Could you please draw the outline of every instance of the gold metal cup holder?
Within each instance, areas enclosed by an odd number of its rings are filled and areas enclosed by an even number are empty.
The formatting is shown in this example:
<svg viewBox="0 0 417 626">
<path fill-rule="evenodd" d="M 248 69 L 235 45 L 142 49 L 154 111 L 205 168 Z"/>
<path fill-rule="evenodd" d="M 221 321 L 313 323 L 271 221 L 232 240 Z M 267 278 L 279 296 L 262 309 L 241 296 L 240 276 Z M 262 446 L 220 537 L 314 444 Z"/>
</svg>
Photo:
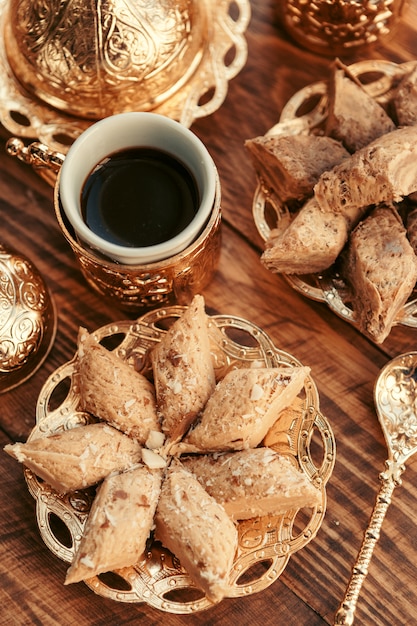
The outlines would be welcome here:
<svg viewBox="0 0 417 626">
<path fill-rule="evenodd" d="M 220 254 L 221 242 L 221 189 L 219 177 L 216 170 L 216 186 L 214 203 L 210 217 L 198 236 L 186 249 L 171 257 L 160 261 L 141 265 L 127 265 L 115 262 L 105 258 L 97 252 L 80 243 L 66 217 L 60 201 L 59 188 L 60 169 L 65 158 L 65 154 L 57 152 L 38 142 L 34 142 L 26 146 L 20 138 L 12 138 L 6 143 L 9 154 L 45 172 L 54 182 L 54 203 L 57 220 L 61 230 L 74 253 L 78 264 L 87 283 L 104 299 L 126 311 L 143 312 L 150 308 L 177 304 L 186 304 L 210 282 L 216 270 Z"/>
</svg>

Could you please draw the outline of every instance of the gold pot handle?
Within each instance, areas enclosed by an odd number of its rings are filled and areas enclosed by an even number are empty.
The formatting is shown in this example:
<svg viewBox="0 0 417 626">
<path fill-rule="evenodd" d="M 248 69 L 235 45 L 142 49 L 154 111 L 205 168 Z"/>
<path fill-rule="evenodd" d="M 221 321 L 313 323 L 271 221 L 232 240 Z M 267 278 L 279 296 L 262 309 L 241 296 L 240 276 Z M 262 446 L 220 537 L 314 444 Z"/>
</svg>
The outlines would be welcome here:
<svg viewBox="0 0 417 626">
<path fill-rule="evenodd" d="M 59 171 L 64 161 L 65 155 L 56 151 L 54 151 L 44 144 L 39 142 L 33 142 L 26 147 L 21 139 L 13 137 L 6 142 L 6 149 L 9 155 L 16 157 L 20 160 L 36 168 L 43 167 L 47 168 L 56 173 Z"/>
</svg>

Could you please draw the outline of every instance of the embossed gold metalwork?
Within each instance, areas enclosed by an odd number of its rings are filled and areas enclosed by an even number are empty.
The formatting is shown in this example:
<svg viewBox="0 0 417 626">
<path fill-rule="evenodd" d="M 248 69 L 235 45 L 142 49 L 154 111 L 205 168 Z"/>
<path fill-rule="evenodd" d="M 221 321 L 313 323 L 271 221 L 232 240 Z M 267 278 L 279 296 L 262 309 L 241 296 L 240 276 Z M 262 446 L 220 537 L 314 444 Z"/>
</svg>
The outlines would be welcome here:
<svg viewBox="0 0 417 626">
<path fill-rule="evenodd" d="M 59 1 L 10 0 L 8 18 L 5 24 L 5 42 L 7 58 L 17 80 L 29 94 L 66 113 L 95 120 L 115 113 L 134 110 L 150 110 L 181 88 L 198 68 L 203 56 L 203 51 L 208 35 L 207 3 L 194 0 L 157 1 L 140 0 L 64 0 Z"/>
<path fill-rule="evenodd" d="M 200 292 L 211 280 L 217 267 L 221 248 L 221 192 L 218 178 L 215 202 L 209 221 L 195 241 L 183 251 L 167 259 L 144 265 L 125 265 L 109 261 L 79 244 L 62 210 L 59 199 L 58 184 L 55 188 L 55 209 L 59 225 L 74 253 L 85 279 L 92 288 L 111 303 L 126 311 L 143 312 L 149 308 L 178 304 L 188 304 L 196 293 Z"/>
<path fill-rule="evenodd" d="M 43 279 L 32 263 L 23 255 L 0 244 L 0 393 L 10 390 L 25 381 L 41 366 L 49 352 L 55 337 L 56 327 L 56 316 L 51 296 Z"/>
<path fill-rule="evenodd" d="M 381 425 L 388 449 L 388 457 L 384 471 L 380 475 L 381 484 L 370 520 L 342 602 L 336 616 L 335 624 L 351 626 L 354 621 L 355 612 L 361 589 L 367 575 L 374 549 L 379 537 L 381 528 L 395 488 L 402 483 L 401 476 L 405 469 L 405 462 L 417 452 L 417 352 L 411 352 L 396 357 L 387 363 L 381 371 L 375 385 L 374 396 L 377 414 Z"/>
<path fill-rule="evenodd" d="M 303 547 L 313 539 L 321 526 L 326 506 L 326 484 L 333 470 L 335 459 L 335 445 L 333 433 L 326 419 L 320 412 L 317 388 L 312 378 L 308 377 L 304 390 L 300 395 L 300 409 L 292 418 L 285 437 L 280 437 L 279 452 L 288 455 L 321 491 L 321 502 L 299 529 L 298 510 L 292 510 L 281 516 L 267 516 L 238 523 L 239 544 L 230 579 L 232 597 L 242 597 L 266 589 L 280 576 L 292 554 Z M 163 611 L 180 614 L 188 614 L 208 608 L 211 604 L 195 587 L 177 559 L 160 544 L 152 540 L 144 557 L 137 565 L 90 579 L 86 583 L 96 594 L 121 602 L 144 602 Z M 258 366 L 276 367 L 283 364 L 291 366 L 300 365 L 293 356 L 276 348 L 270 338 L 263 330 L 244 319 L 232 316 L 215 315 L 210 318 L 209 330 L 217 380 L 221 379 L 230 368 Z M 26 468 L 25 475 L 30 492 L 36 501 L 37 519 L 41 536 L 50 550 L 63 561 L 70 562 L 81 537 L 88 513 L 91 497 L 89 490 L 63 496 L 58 494 Z M 36 412 L 36 425 L 29 438 L 43 436 L 88 422 L 89 416 L 79 410 L 79 389 L 75 354 L 73 359 L 59 368 L 45 383 L 39 395 Z M 184 307 L 176 306 L 149 312 L 134 322 L 126 321 L 109 324 L 93 333 L 99 342 L 117 338 L 118 345 L 113 348 L 119 356 L 146 376 L 152 371 L 148 352 L 162 338 L 168 323 L 182 314 Z M 316 435 L 321 439 L 322 454 L 319 462 L 312 457 L 310 445 Z M 66 541 L 60 540 L 59 526 L 64 526 Z M 61 385 L 68 390 L 62 401 Z M 56 393 L 61 399 L 57 406 Z"/>
<path fill-rule="evenodd" d="M 322 133 L 327 115 L 327 87 L 325 82 L 319 82 L 307 86 L 295 94 L 283 108 L 279 122 L 268 131 L 267 135 L 314 134 Z M 351 303 L 351 294 L 347 284 L 332 266 L 328 271 L 319 274 L 305 275 L 285 275 L 286 279 L 293 288 L 310 299 L 326 303 L 333 312 L 352 325 L 357 326 L 354 309 Z M 364 87 L 372 97 L 385 107 L 389 104 L 396 86 L 404 75 L 415 66 L 415 61 L 409 62 L 399 65 L 388 61 L 378 60 L 368 60 L 349 65 L 349 69 L 358 80 L 362 80 Z M 253 202 L 253 215 L 255 224 L 262 238 L 266 241 L 272 229 L 267 216 L 270 209 L 278 223 L 286 214 L 288 209 L 279 203 L 276 197 L 260 183 L 255 192 Z M 417 329 L 417 286 L 409 300 L 398 315 L 395 323 Z"/>
<path fill-rule="evenodd" d="M 9 154 L 38 169 L 50 176 L 50 182 L 55 182 L 54 204 L 58 223 L 73 251 L 83 274 L 89 285 L 109 302 L 124 310 L 139 313 L 151 308 L 176 304 L 188 304 L 194 295 L 202 291 L 212 278 L 217 267 L 221 248 L 221 190 L 219 178 L 216 174 L 216 195 L 210 218 L 194 242 L 181 252 L 167 259 L 148 264 L 136 265 L 125 265 L 111 261 L 78 241 L 72 227 L 68 221 L 60 203 L 58 177 L 65 155 L 54 151 L 37 141 L 26 146 L 20 138 L 10 138 L 6 145 Z"/>
<path fill-rule="evenodd" d="M 393 34 L 405 7 L 405 0 L 378 0 L 374 1 L 344 0 L 284 0 L 280 5 L 282 20 L 289 34 L 302 46 L 320 54 L 331 56 L 342 56 L 363 47 L 371 45 Z"/>
<path fill-rule="evenodd" d="M 26 146 L 21 139 L 13 137 L 6 141 L 6 150 L 10 156 L 14 156 L 26 164 L 31 165 L 34 169 L 41 168 L 51 170 L 51 179 L 55 182 L 58 173 L 64 161 L 65 155 L 52 150 L 47 146 L 38 142 L 34 142 Z"/>
<path fill-rule="evenodd" d="M 221 106 L 227 94 L 228 81 L 235 77 L 246 63 L 247 49 L 245 33 L 251 14 L 249 0 L 182 0 L 178 2 L 115 0 L 106 4 L 100 0 L 74 0 L 37 2 L 32 0 L 12 0 L 9 14 L 7 0 L 0 1 L 0 121 L 11 134 L 40 141 L 56 151 L 65 152 L 78 135 L 93 121 L 109 114 L 130 110 L 151 110 L 177 120 L 188 127 L 197 119 L 211 114 Z M 84 22 L 76 23 L 75 13 Z"/>
</svg>

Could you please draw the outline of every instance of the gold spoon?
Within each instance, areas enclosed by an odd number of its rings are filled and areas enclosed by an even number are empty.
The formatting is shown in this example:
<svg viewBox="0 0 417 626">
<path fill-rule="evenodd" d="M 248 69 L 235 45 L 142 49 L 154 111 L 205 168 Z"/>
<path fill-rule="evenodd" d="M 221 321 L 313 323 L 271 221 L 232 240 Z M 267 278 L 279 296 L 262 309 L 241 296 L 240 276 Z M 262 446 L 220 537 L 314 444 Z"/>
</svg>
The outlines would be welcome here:
<svg viewBox="0 0 417 626">
<path fill-rule="evenodd" d="M 383 431 L 389 453 L 385 471 L 380 474 L 381 484 L 373 511 L 343 599 L 335 618 L 335 625 L 353 625 L 355 611 L 361 588 L 367 574 L 374 548 L 379 538 L 380 531 L 395 487 L 401 484 L 401 475 L 405 469 L 405 463 L 417 450 L 417 352 L 411 352 L 396 357 L 387 363 L 381 371 L 374 388 L 374 397 L 377 414 Z"/>
<path fill-rule="evenodd" d="M 0 393 L 6 392 L 22 383 L 35 373 L 45 360 L 54 341 L 57 323 L 57 316 L 51 295 L 40 273 L 31 261 L 25 256 L 12 249 L 0 244 Z"/>
</svg>

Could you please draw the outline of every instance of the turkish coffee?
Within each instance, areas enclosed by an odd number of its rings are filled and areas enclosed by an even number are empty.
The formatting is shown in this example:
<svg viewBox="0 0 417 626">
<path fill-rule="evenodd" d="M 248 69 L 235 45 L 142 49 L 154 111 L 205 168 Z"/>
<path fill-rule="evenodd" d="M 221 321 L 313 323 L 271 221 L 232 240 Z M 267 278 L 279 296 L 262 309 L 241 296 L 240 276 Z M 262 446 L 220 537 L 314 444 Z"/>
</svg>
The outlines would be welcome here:
<svg viewBox="0 0 417 626">
<path fill-rule="evenodd" d="M 97 165 L 87 178 L 81 192 L 81 208 L 83 219 L 89 228 L 100 237 L 112 243 L 128 247 L 148 247 L 168 241 L 184 230 L 191 222 L 198 211 L 200 200 L 198 188 L 193 175 L 187 167 L 175 157 L 159 149 L 144 147 L 138 147 L 121 150 L 108 156 Z"/>
</svg>

